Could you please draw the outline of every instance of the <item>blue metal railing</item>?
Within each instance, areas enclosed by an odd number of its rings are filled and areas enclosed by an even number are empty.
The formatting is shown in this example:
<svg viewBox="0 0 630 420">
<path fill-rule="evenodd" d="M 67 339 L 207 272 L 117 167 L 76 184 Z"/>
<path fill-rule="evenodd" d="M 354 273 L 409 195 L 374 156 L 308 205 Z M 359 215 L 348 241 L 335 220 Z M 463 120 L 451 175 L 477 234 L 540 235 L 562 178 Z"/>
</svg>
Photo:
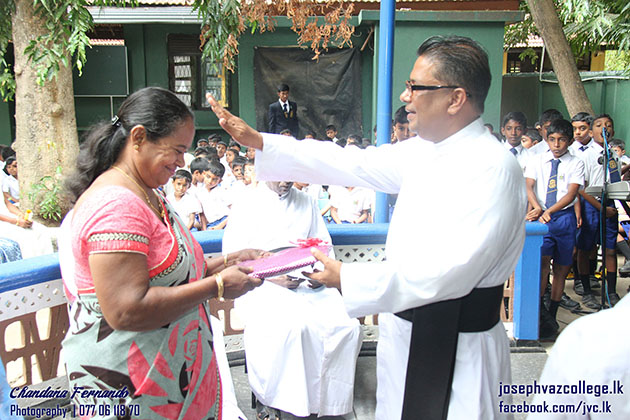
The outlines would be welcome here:
<svg viewBox="0 0 630 420">
<path fill-rule="evenodd" d="M 536 340 L 538 336 L 538 317 L 540 282 L 540 247 L 542 243 L 542 238 L 547 231 L 547 227 L 539 223 L 527 223 L 525 246 L 515 271 L 514 300 L 514 337 L 518 340 Z M 61 278 L 57 253 L 20 261 L 0 264 L 0 293 L 50 281 L 57 280 Z M 368 224 L 364 225 L 332 225 L 328 226 L 334 245 L 351 245 L 384 244 L 387 236 L 388 224 Z M 195 232 L 195 237 L 200 243 L 205 253 L 218 253 L 221 249 L 222 231 Z"/>
</svg>

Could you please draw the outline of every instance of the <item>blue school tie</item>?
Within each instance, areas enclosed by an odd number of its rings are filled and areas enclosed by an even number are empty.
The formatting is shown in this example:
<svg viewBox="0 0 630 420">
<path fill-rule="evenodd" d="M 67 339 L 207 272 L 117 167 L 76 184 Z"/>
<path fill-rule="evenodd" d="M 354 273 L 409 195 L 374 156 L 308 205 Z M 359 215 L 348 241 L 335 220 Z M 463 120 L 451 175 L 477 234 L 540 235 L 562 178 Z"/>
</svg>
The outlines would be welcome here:
<svg viewBox="0 0 630 420">
<path fill-rule="evenodd" d="M 579 149 L 580 151 L 584 151 L 589 147 L 585 145 L 581 146 Z"/>
<path fill-rule="evenodd" d="M 611 183 L 619 182 L 622 180 L 621 179 L 617 163 L 611 153 L 608 163 L 609 174 Z"/>
<path fill-rule="evenodd" d="M 550 161 L 552 166 L 547 188 L 547 192 L 545 204 L 546 208 L 548 209 L 556 203 L 557 199 L 557 180 L 558 166 L 561 160 L 557 159 L 554 159 Z"/>
<path fill-rule="evenodd" d="M 518 150 L 514 147 L 513 146 L 510 150 L 514 156 L 516 156 L 518 152 Z"/>
</svg>

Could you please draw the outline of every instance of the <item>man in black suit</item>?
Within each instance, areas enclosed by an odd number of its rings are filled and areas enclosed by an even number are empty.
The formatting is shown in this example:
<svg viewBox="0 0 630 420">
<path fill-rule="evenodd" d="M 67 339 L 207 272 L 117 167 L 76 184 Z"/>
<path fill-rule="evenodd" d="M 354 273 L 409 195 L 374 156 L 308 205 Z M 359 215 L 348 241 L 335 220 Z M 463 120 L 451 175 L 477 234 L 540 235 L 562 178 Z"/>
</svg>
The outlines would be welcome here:
<svg viewBox="0 0 630 420">
<path fill-rule="evenodd" d="M 286 84 L 280 84 L 277 88 L 278 96 L 279 100 L 269 105 L 268 116 L 270 133 L 279 133 L 283 130 L 286 129 L 290 130 L 293 137 L 298 138 L 299 132 L 299 127 L 297 113 L 297 103 L 288 100 L 289 94 L 289 86 Z"/>
</svg>

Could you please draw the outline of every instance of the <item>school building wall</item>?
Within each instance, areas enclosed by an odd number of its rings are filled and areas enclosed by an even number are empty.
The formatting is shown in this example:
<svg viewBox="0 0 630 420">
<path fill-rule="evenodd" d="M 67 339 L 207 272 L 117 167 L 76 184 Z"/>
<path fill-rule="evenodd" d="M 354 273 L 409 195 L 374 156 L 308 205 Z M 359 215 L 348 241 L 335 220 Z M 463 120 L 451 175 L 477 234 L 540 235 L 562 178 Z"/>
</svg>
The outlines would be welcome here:
<svg viewBox="0 0 630 420">
<path fill-rule="evenodd" d="M 526 74 L 512 74 L 503 76 L 503 88 L 501 108 L 501 116 L 511 111 L 523 111 L 527 117 L 529 126 L 533 126 L 542 112 L 547 109 L 554 108 L 565 114 L 565 118 L 570 119 L 557 83 L 557 79 L 553 73 L 543 73 L 541 82 L 539 74 L 528 73 Z M 626 141 L 626 147 L 630 152 L 630 121 L 627 117 L 630 113 L 630 103 L 627 99 L 630 95 L 630 80 L 616 72 L 580 72 L 585 89 L 596 115 L 606 113 L 613 118 L 615 125 L 615 137 Z M 497 132 L 501 120 L 489 121 L 493 123 Z"/>
<path fill-rule="evenodd" d="M 480 42 L 488 50 L 493 80 L 483 116 L 485 120 L 494 121 L 500 119 L 501 78 L 503 55 L 503 29 L 505 22 L 520 19 L 521 12 L 486 11 L 470 12 L 396 11 L 392 99 L 392 113 L 403 104 L 399 99 L 416 57 L 415 51 L 422 41 L 435 34 L 454 34 L 470 36 Z M 124 38 L 127 51 L 127 61 L 130 93 L 145 86 L 157 86 L 168 88 L 167 34 L 199 34 L 199 24 L 177 24 L 135 23 L 123 25 Z M 291 23 L 287 18 L 279 17 L 275 32 L 254 33 L 247 31 L 241 35 L 235 74 L 228 72 L 229 84 L 230 110 L 255 127 L 255 111 L 252 105 L 253 101 L 255 72 L 253 61 L 255 46 L 297 46 L 297 35 L 290 29 Z M 376 120 L 378 67 L 379 11 L 362 10 L 351 22 L 356 26 L 352 41 L 354 48 L 363 48 L 361 55 L 363 136 L 373 138 L 372 129 Z M 111 110 L 117 110 L 124 97 L 75 97 L 78 130 L 82 134 L 93 122 L 110 118 Z M 9 144 L 14 136 L 13 106 L 0 101 L 0 143 Z M 209 109 L 194 111 L 198 130 L 196 138 L 220 130 L 217 119 Z"/>
</svg>

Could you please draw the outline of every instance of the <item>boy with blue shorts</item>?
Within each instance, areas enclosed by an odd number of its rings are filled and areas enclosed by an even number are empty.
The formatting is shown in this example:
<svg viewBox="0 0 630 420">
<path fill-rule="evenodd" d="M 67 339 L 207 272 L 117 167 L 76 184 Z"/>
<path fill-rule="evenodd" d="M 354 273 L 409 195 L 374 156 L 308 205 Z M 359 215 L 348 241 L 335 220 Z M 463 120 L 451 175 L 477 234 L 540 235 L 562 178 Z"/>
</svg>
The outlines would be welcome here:
<svg viewBox="0 0 630 420">
<path fill-rule="evenodd" d="M 584 184 L 584 163 L 567 151 L 573 140 L 573 129 L 571 123 L 563 119 L 553 120 L 548 127 L 546 141 L 550 150 L 530 158 L 525 172 L 528 200 L 531 208 L 526 217 L 528 221 L 539 221 L 548 225 L 549 231 L 544 237 L 541 252 L 541 299 L 540 338 L 555 336 L 559 328 L 556 319 L 557 311 L 563 294 L 566 277 L 572 265 L 572 256 L 576 238 L 577 222 L 574 207 L 579 188 Z M 548 281 L 550 264 L 553 259 L 553 278 L 549 310 L 542 304 L 542 296 Z"/>
<path fill-rule="evenodd" d="M 606 114 L 601 114 L 593 119 L 590 130 L 590 134 L 594 141 L 594 146 L 588 149 L 584 154 L 586 186 L 602 187 L 604 180 L 604 167 L 602 158 L 604 150 L 604 130 L 608 140 L 614 136 L 614 124 L 612 118 Z M 606 268 L 606 281 L 609 304 L 613 306 L 620 300 L 619 296 L 616 292 L 617 270 L 616 246 L 618 230 L 618 214 L 613 202 L 609 201 L 606 205 L 606 230 L 605 234 L 606 246 L 605 264 Z M 580 195 L 587 201 L 585 208 L 586 212 L 597 216 L 598 223 L 587 230 L 584 222 L 578 240 L 578 258 L 581 264 L 580 251 L 589 251 L 601 236 L 599 232 L 599 217 L 601 205 L 599 200 L 581 190 Z M 620 167 L 617 157 L 613 151 L 609 150 L 607 154 L 609 158 L 606 177 L 609 182 L 620 182 Z M 594 306 L 586 305 L 595 309 L 599 307 L 597 300 L 592 294 L 590 282 L 586 276 L 582 275 L 582 266 L 580 266 L 580 279 L 584 288 L 583 301 L 595 302 Z"/>
</svg>

